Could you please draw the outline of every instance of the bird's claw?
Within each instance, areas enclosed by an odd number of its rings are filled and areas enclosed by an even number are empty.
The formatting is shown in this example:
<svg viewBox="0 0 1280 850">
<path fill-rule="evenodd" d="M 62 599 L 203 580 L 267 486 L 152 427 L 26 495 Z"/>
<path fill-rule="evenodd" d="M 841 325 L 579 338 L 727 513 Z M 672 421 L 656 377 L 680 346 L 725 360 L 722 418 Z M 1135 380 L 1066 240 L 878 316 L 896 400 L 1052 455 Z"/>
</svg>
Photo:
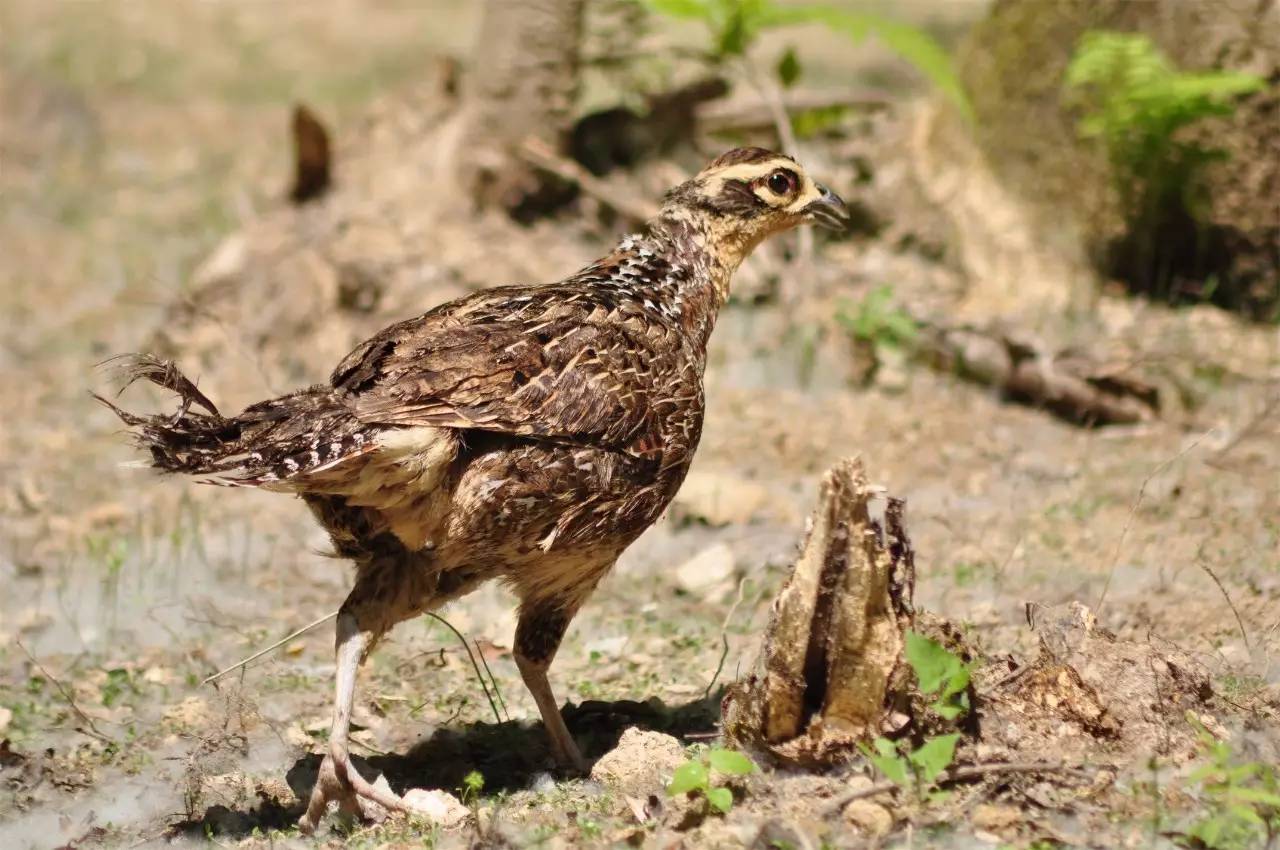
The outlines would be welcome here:
<svg viewBox="0 0 1280 850">
<path fill-rule="evenodd" d="M 348 755 L 338 758 L 329 753 L 324 758 L 306 810 L 298 822 L 299 830 L 305 834 L 314 833 L 327 812 L 329 803 L 337 802 L 341 814 L 365 820 L 381 820 L 389 812 L 408 812 L 409 808 L 402 799 L 388 788 L 371 783 L 357 772 Z"/>
</svg>

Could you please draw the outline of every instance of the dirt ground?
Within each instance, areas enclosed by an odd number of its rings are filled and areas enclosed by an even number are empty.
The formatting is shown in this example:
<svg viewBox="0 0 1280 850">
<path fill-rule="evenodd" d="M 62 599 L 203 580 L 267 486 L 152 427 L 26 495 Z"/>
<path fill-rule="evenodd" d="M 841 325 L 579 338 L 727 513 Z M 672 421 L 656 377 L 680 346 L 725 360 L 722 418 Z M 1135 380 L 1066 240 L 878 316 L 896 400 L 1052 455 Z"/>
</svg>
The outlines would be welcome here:
<svg viewBox="0 0 1280 850">
<path fill-rule="evenodd" d="M 277 495 L 196 487 L 123 465 L 134 458 L 113 419 L 87 395 L 109 385 L 94 363 L 144 345 L 170 350 L 201 377 L 201 388 L 230 408 L 323 376 L 354 343 L 381 326 L 483 285 L 557 278 L 602 254 L 617 234 L 574 212 L 526 228 L 452 203 L 415 182 L 441 108 L 419 91 L 430 55 L 466 49 L 475 23 L 466 4 L 129 2 L 79 8 L 33 0 L 0 0 L 0 58 L 0 312 L 4 317 L 0 482 L 0 847 L 37 848 L 215 843 L 220 846 L 759 846 L 1166 846 L 1207 807 L 1190 774 L 1206 758 L 1183 714 L 1189 709 L 1245 761 L 1277 761 L 1280 701 L 1280 332 L 1203 307 L 1176 311 L 1108 294 L 1072 344 L 1121 347 L 1160 377 L 1166 413 L 1150 423 L 1085 430 L 928 368 L 891 358 L 865 383 L 836 312 L 890 283 L 897 302 L 938 314 L 964 285 L 932 218 L 894 206 L 901 169 L 887 159 L 860 185 L 843 146 L 814 151 L 836 187 L 894 222 L 877 237 L 819 243 L 811 268 L 789 261 L 791 242 L 752 261 L 713 338 L 706 426 L 695 467 L 670 513 L 632 548 L 574 623 L 551 674 L 573 730 L 593 759 L 610 753 L 631 725 L 673 737 L 628 736 L 591 779 L 557 775 L 509 650 L 514 623 L 510 595 L 488 586 L 442 613 L 473 642 L 502 695 L 494 707 L 452 632 L 429 618 L 402 624 L 365 664 L 355 713 L 357 752 L 395 788 L 439 788 L 466 798 L 465 824 L 450 828 L 402 822 L 341 826 L 309 839 L 293 828 L 327 733 L 333 664 L 327 623 L 209 686 L 201 680 L 338 608 L 347 588 L 347 567 L 320 554 L 326 542 L 300 503 Z M 873 479 L 906 500 L 918 567 L 917 606 L 955 623 L 986 660 L 978 681 L 994 693 L 973 761 L 1011 753 L 1089 764 L 1090 778 L 1067 784 L 1034 778 L 982 781 L 929 808 L 887 796 L 831 813 L 828 803 L 874 777 L 865 764 L 822 776 L 768 769 L 743 781 L 728 816 L 689 819 L 661 790 L 675 765 L 716 740 L 720 688 L 749 668 L 825 468 L 860 454 Z M 1040 650 L 1027 614 L 1080 601 L 1118 641 L 1111 667 L 1075 666 L 1109 719 L 1064 718 L 1056 697 L 1027 708 L 1044 666 L 1005 682 Z M 311 102 L 338 132 L 338 192 L 298 211 L 285 205 L 287 110 L 294 97 Z M 1175 663 L 1197 686 L 1138 695 L 1126 671 Z M 880 81 L 884 57 L 820 45 L 818 64 Z M 656 191 L 679 173 L 665 163 L 636 178 Z M 981 10 L 966 4 L 933 22 L 946 32 Z M 348 297 L 351 280 L 374 286 L 371 303 Z M 485 777 L 482 791 L 461 794 L 472 770 Z M 169 403 L 138 390 L 136 405 Z"/>
</svg>

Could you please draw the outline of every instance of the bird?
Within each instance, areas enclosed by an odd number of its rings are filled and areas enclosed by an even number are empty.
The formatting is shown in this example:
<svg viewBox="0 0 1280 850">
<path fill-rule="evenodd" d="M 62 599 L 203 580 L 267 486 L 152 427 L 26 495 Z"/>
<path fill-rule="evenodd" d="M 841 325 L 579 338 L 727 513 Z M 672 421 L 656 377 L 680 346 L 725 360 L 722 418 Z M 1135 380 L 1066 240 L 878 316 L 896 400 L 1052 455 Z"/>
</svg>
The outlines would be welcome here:
<svg viewBox="0 0 1280 850">
<path fill-rule="evenodd" d="M 181 401 L 175 414 L 136 414 L 99 395 L 129 429 L 156 469 L 226 486 L 278 491 L 300 497 L 329 535 L 335 554 L 354 563 L 354 583 L 336 618 L 335 700 L 327 751 L 299 827 L 314 831 L 333 803 L 354 814 L 369 800 L 395 812 L 408 810 L 402 797 L 363 778 L 351 764 L 348 737 L 358 667 L 380 639 L 399 622 L 434 610 L 494 578 L 506 582 L 519 600 L 513 657 L 540 714 L 556 761 L 568 771 L 588 768 L 561 715 L 547 672 L 572 618 L 627 547 L 663 513 L 685 478 L 702 432 L 708 341 L 739 264 L 766 238 L 807 223 L 840 229 L 849 214 L 841 197 L 812 179 L 794 158 L 761 147 L 732 148 L 666 194 L 656 215 L 597 261 L 559 282 L 486 288 L 390 326 L 358 346 L 338 364 L 327 381 L 225 415 L 172 361 L 138 354 L 121 357 L 122 386 L 144 379 L 175 393 Z"/>
</svg>

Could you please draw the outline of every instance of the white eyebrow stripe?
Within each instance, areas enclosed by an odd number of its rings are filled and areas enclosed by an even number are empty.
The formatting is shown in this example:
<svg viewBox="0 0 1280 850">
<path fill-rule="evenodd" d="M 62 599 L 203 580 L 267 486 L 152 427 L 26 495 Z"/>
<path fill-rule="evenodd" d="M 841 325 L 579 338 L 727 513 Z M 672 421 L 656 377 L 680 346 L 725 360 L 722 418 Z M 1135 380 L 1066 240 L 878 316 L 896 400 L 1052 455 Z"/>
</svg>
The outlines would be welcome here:
<svg viewBox="0 0 1280 850">
<path fill-rule="evenodd" d="M 748 182 L 765 176 L 778 168 L 786 168 L 794 172 L 799 172 L 798 166 L 790 160 L 778 157 L 773 159 L 750 163 L 743 163 L 723 168 L 713 172 L 713 176 L 724 181 L 737 179 Z"/>
</svg>

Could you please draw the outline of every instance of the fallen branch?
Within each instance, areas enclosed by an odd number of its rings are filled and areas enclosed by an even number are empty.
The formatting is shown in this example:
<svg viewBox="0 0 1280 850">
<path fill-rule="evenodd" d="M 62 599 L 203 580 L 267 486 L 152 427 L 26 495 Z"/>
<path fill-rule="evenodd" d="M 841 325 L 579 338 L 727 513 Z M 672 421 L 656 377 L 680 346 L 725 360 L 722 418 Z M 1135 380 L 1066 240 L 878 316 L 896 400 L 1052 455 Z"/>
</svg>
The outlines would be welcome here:
<svg viewBox="0 0 1280 850">
<path fill-rule="evenodd" d="M 950 769 L 939 776 L 935 783 L 942 785 L 998 774 L 1017 774 L 1034 773 L 1047 774 L 1082 773 L 1088 770 L 1088 766 L 1057 763 L 1033 762 L 1015 762 L 1003 763 L 994 762 L 976 764 Z M 840 811 L 851 802 L 899 790 L 903 787 L 894 781 L 885 780 L 838 798 L 826 806 L 826 814 L 833 814 Z"/>
<path fill-rule="evenodd" d="M 269 646 L 238 662 L 224 669 L 205 678 L 200 684 L 201 686 L 211 683 L 236 670 L 246 666 L 254 661 L 313 629 L 331 619 L 335 618 L 339 612 L 335 610 L 304 626 Z"/>
<path fill-rule="evenodd" d="M 78 705 L 73 696 L 62 683 L 47 670 L 41 663 L 25 646 L 21 640 L 14 639 L 16 644 L 29 660 L 57 689 L 64 700 L 71 709 L 87 726 L 87 730 L 81 730 L 104 742 L 111 743 L 113 739 L 101 732 L 93 721 Z"/>
<path fill-rule="evenodd" d="M 917 344 L 919 356 L 935 368 L 952 373 L 967 380 L 999 389 L 1015 401 L 1043 407 L 1064 419 L 1087 426 L 1141 422 L 1153 419 L 1159 411 L 1158 389 L 1118 366 L 1099 364 L 1075 352 L 1049 352 L 1040 342 L 999 330 L 921 323 L 921 334 Z"/>
</svg>

